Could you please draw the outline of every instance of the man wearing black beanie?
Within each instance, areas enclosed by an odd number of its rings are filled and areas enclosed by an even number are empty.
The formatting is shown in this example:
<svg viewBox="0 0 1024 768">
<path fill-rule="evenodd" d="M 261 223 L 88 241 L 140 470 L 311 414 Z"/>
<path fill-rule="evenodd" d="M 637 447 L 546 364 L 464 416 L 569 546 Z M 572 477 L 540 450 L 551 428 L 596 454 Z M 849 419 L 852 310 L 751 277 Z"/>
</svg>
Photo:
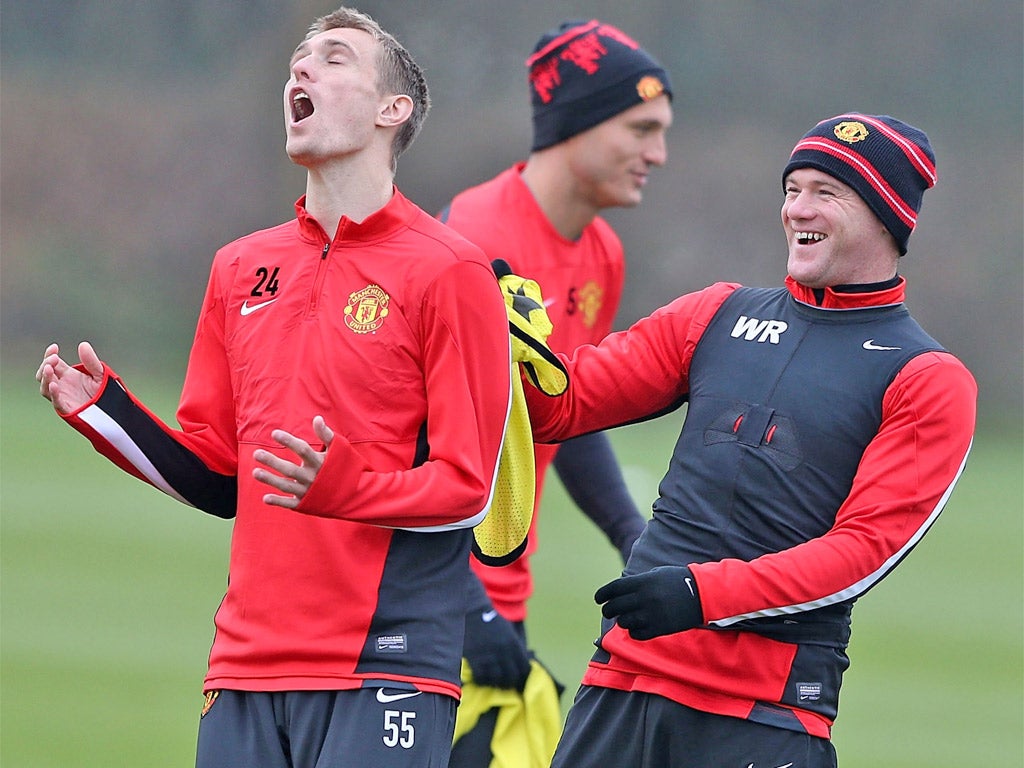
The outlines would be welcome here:
<svg viewBox="0 0 1024 768">
<path fill-rule="evenodd" d="M 537 281 L 544 293 L 554 330 L 547 342 L 554 351 L 570 352 L 579 345 L 596 343 L 611 331 L 624 283 L 623 244 L 599 212 L 611 207 L 632 207 L 640 204 L 651 170 L 666 161 L 665 135 L 672 121 L 672 90 L 668 74 L 656 60 L 628 35 L 602 20 L 566 21 L 543 35 L 526 61 L 532 108 L 533 138 L 529 157 L 485 183 L 457 194 L 439 218 L 482 248 L 492 260 L 505 260 L 517 274 Z M 524 624 L 533 585 L 528 560 L 536 546 L 536 521 L 524 556 L 503 568 L 471 563 L 480 583 L 472 584 L 477 598 L 467 616 L 465 658 L 468 666 L 451 762 L 453 768 L 488 768 L 494 754 L 505 753 L 502 764 L 527 764 L 523 751 L 533 749 L 533 764 L 546 765 L 561 727 L 556 694 L 542 707 L 534 697 L 544 670 L 530 660 Z M 536 446 L 535 504 L 539 506 L 546 467 L 551 463 L 578 507 L 598 525 L 624 560 L 645 523 L 626 487 L 607 437 L 595 432 L 559 446 Z M 496 730 L 508 734 L 513 710 L 523 699 L 516 691 L 524 692 L 530 717 L 531 748 L 491 738 Z"/>
<path fill-rule="evenodd" d="M 846 113 L 819 122 L 797 143 L 783 171 L 782 223 L 788 247 L 786 287 L 753 289 L 725 282 L 683 296 L 598 345 L 579 348 L 566 363 L 570 384 L 563 397 L 527 396 L 535 439 L 546 443 L 649 418 L 688 402 L 684 421 L 650 520 L 631 552 L 622 576 L 595 591 L 602 607 L 601 633 L 552 762 L 551 768 L 687 768 L 699 766 L 834 768 L 837 759 L 831 740 L 850 638 L 852 605 L 900 564 L 936 521 L 964 468 L 972 444 L 978 387 L 967 368 L 920 327 L 904 305 L 906 280 L 896 270 L 920 211 L 923 193 L 936 182 L 934 155 L 925 133 L 891 116 Z"/>
</svg>

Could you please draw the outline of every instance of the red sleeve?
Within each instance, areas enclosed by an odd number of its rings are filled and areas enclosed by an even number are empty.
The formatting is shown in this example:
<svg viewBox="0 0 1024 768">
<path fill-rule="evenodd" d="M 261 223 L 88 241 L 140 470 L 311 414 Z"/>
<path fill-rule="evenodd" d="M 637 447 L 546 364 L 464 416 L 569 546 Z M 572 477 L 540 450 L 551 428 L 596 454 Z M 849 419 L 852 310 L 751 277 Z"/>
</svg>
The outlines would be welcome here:
<svg viewBox="0 0 1024 768">
<path fill-rule="evenodd" d="M 929 352 L 916 357 L 906 365 L 889 386 L 883 400 L 882 423 L 876 436 L 866 449 L 847 498 L 838 511 L 834 526 L 824 535 L 789 549 L 747 562 L 733 559 L 690 565 L 698 586 L 706 622 L 725 626 L 744 619 L 800 612 L 858 597 L 883 578 L 909 553 L 938 517 L 966 463 L 974 432 L 977 389 L 974 378 L 959 360 L 945 352 Z"/>
<path fill-rule="evenodd" d="M 417 468 L 392 472 L 379 472 L 340 434 L 332 443 L 317 478 L 297 509 L 301 512 L 391 527 L 422 529 L 471 526 L 483 519 L 491 499 L 511 396 L 508 322 L 504 302 L 492 271 L 480 263 L 462 262 L 440 275 L 426 297 L 423 366 L 427 390 L 429 459 Z"/>
<path fill-rule="evenodd" d="M 696 345 L 711 319 L 728 296 L 739 286 L 735 284 L 719 283 L 698 292 L 684 295 L 623 331 L 609 335 L 597 346 L 585 345 L 576 349 L 570 358 L 560 354 L 568 369 L 570 385 L 566 393 L 559 397 L 547 397 L 532 387 L 525 387 L 534 436 L 538 442 L 559 442 L 575 436 L 645 419 L 680 405 L 687 393 L 689 365 Z"/>
<path fill-rule="evenodd" d="M 219 472 L 207 466 L 188 444 L 183 433 L 168 426 L 131 393 L 114 371 L 104 364 L 104 377 L 101 387 L 93 399 L 74 411 L 63 416 L 65 421 L 88 439 L 96 450 L 126 472 L 185 503 L 222 518 L 233 518 L 236 512 L 237 482 L 233 474 Z"/>
</svg>

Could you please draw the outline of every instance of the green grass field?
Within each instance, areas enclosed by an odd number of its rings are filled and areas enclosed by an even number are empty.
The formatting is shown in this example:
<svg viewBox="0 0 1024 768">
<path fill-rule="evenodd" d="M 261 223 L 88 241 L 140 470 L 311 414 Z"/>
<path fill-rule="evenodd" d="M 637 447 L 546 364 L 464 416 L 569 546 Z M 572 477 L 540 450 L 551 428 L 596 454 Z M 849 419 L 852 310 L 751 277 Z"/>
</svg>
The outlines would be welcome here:
<svg viewBox="0 0 1024 768">
<path fill-rule="evenodd" d="M 0 671 L 0 763 L 11 768 L 192 766 L 203 678 L 215 611 L 225 584 L 230 524 L 185 508 L 118 471 L 57 419 L 35 391 L 29 366 L 18 379 L 7 369 L 0 406 L 0 532 L 2 664 Z M 1024 685 L 1022 526 L 1024 507 L 1022 439 L 1015 434 L 979 434 L 968 470 L 937 526 L 903 565 L 859 604 L 835 740 L 843 768 L 1004 768 L 1024 762 L 1022 691 Z M 567 687 L 564 703 L 569 702 L 591 652 L 600 614 L 590 598 L 596 586 L 618 574 L 617 554 L 568 502 L 556 479 L 551 481 L 541 522 L 542 542 L 534 563 L 537 588 L 528 624 L 533 646 Z M 643 509 L 649 507 L 676 435 L 678 415 L 612 433 L 632 491 Z M 173 414 L 173 393 L 133 380 L 133 387 L 166 419 Z"/>
</svg>

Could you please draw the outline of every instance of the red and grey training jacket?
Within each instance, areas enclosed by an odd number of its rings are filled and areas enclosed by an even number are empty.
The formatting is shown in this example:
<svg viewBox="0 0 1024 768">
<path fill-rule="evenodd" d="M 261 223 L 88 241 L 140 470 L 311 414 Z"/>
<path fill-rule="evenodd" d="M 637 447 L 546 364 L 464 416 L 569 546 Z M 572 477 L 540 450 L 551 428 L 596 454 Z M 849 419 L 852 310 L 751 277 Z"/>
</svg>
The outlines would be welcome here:
<svg viewBox="0 0 1024 768">
<path fill-rule="evenodd" d="M 295 220 L 239 239 L 217 252 L 202 307 L 174 430 L 144 407 L 108 367 L 99 397 L 66 418 L 102 452 L 130 473 L 189 504 L 221 517 L 234 518 L 227 592 L 218 612 L 205 689 L 276 690 L 345 689 L 383 680 L 458 697 L 462 628 L 471 527 L 482 519 L 490 505 L 510 400 L 508 328 L 504 302 L 484 253 L 413 205 L 396 190 L 389 204 L 360 223 L 344 219 L 331 239 L 298 201 Z M 281 428 L 322 449 L 310 423 L 317 414 L 336 432 L 318 476 L 296 512 L 263 503 L 264 494 L 278 492 L 254 480 L 254 451 L 261 448 L 294 461 L 270 436 Z"/>
</svg>

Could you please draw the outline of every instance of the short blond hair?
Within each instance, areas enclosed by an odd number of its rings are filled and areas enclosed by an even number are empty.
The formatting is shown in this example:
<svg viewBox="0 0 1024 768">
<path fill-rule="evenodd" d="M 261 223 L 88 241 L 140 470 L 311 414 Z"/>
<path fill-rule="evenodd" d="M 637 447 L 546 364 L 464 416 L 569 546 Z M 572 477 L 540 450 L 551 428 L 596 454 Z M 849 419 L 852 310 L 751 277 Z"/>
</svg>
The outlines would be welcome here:
<svg viewBox="0 0 1024 768">
<path fill-rule="evenodd" d="M 343 6 L 313 22 L 306 36 L 307 40 L 316 35 L 332 29 L 356 29 L 368 33 L 379 44 L 377 88 L 381 93 L 405 94 L 412 100 L 413 110 L 408 120 L 397 131 L 392 147 L 392 164 L 396 164 L 398 158 L 412 143 L 420 131 L 430 107 L 430 97 L 425 77 L 422 70 L 405 47 L 396 38 L 381 27 L 372 17 L 356 9 Z"/>
</svg>

